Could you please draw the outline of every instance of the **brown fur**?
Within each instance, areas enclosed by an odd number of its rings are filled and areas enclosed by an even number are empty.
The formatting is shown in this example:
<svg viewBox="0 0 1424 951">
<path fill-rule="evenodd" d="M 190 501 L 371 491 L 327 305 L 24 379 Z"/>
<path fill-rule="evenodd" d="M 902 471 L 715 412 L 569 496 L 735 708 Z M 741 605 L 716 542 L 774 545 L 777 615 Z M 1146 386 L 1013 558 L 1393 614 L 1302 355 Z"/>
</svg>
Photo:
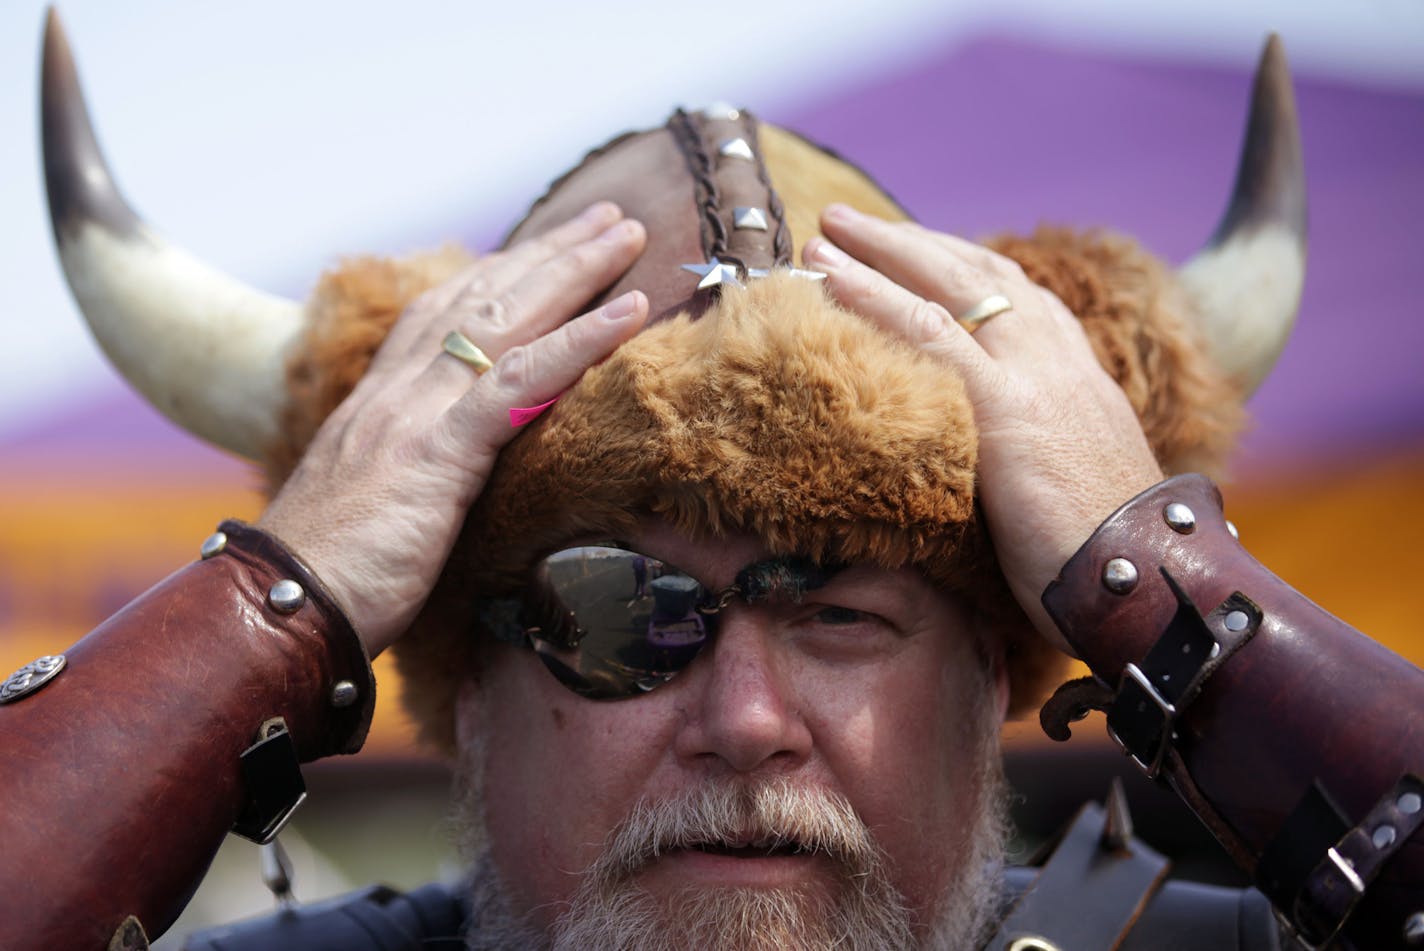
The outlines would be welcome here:
<svg viewBox="0 0 1424 951">
<path fill-rule="evenodd" d="M 751 531 L 777 551 L 917 567 L 936 582 L 962 593 L 1001 637 L 1009 658 L 1013 711 L 1022 712 L 1039 700 L 1063 662 L 1029 627 L 1008 594 L 972 505 L 976 441 L 971 410 L 959 382 L 943 368 L 835 306 L 818 285 L 776 276 L 725 296 L 701 320 L 669 319 L 646 331 L 596 368 L 505 450 L 425 614 L 395 650 L 408 687 L 404 700 L 426 739 L 449 750 L 456 672 L 468 669 L 474 637 L 449 632 L 470 630 L 473 597 L 510 591 L 535 559 L 577 536 L 626 534 L 640 514 L 657 513 L 694 536 Z M 1218 470 L 1241 422 L 1240 395 L 1207 358 L 1172 272 L 1125 237 L 1044 228 L 1029 238 L 1003 237 L 992 242 L 1081 317 L 1100 359 L 1127 392 L 1159 459 L 1169 471 Z M 285 478 L 318 425 L 354 385 L 392 322 L 410 300 L 469 261 L 467 255 L 450 251 L 398 261 L 355 259 L 323 279 L 312 303 L 308 344 L 290 368 L 291 401 L 283 443 L 273 448 L 267 471 L 274 487 Z M 882 214 L 899 211 L 864 178 L 786 132 L 763 128 L 768 161 L 800 241 L 814 233 L 815 210 L 830 200 L 847 200 Z"/>
<path fill-rule="evenodd" d="M 412 300 L 470 265 L 475 258 L 459 247 L 447 246 L 439 250 L 392 259 L 369 257 L 350 258 L 321 278 L 308 305 L 308 327 L 304 344 L 287 365 L 288 402 L 283 415 L 279 441 L 269 448 L 264 463 L 272 493 L 286 480 L 320 425 L 354 387 L 397 318 Z"/>
<path fill-rule="evenodd" d="M 1030 279 L 1054 292 L 1081 320 L 1100 362 L 1126 392 L 1159 462 L 1170 475 L 1191 470 L 1221 476 L 1225 460 L 1245 422 L 1242 391 L 1215 365 L 1192 317 L 1192 310 L 1172 271 L 1129 238 L 1105 232 L 1076 233 L 1063 228 L 1041 228 L 1029 238 L 1006 236 L 987 241 L 989 246 L 1018 261 Z"/>
</svg>

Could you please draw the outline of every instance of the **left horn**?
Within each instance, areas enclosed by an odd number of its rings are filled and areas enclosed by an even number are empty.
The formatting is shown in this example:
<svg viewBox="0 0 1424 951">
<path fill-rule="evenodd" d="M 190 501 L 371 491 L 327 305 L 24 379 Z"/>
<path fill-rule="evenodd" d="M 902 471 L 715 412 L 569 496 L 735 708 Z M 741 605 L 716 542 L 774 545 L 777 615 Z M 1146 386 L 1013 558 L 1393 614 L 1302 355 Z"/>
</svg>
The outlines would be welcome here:
<svg viewBox="0 0 1424 951">
<path fill-rule="evenodd" d="M 53 7 L 47 15 L 42 66 L 41 111 L 45 174 L 52 228 L 67 282 L 96 339 L 115 366 L 154 406 L 190 432 L 247 458 L 258 458 L 272 440 L 285 394 L 285 356 L 303 326 L 301 304 L 252 289 L 156 237 L 130 208 L 116 187 L 94 135 L 69 45 Z"/>
<path fill-rule="evenodd" d="M 1275 363 L 1293 327 L 1300 300 L 1305 274 L 1307 207 L 1305 181 L 1296 109 L 1283 49 L 1278 36 L 1269 37 L 1258 66 L 1244 144 L 1232 197 L 1215 234 L 1204 248 L 1178 272 L 1180 277 L 1199 305 L 1203 328 L 1219 364 L 1249 393 L 1255 390 Z"/>
</svg>

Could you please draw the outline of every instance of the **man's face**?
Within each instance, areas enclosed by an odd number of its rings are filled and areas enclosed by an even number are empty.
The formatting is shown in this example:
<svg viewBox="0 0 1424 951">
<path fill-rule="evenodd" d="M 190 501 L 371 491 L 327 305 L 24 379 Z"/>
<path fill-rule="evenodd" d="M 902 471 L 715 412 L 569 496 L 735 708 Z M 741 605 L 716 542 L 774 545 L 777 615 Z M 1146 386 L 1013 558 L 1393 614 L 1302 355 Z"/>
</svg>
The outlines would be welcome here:
<svg viewBox="0 0 1424 951">
<path fill-rule="evenodd" d="M 592 891 L 636 898 L 670 929 L 687 920 L 684 910 L 719 896 L 783 896 L 821 922 L 873 878 L 876 902 L 889 904 L 919 939 L 964 926 L 975 916 L 957 905 L 985 901 L 978 866 L 997 859 L 997 744 L 1003 689 L 977 650 L 966 612 L 915 573 L 860 566 L 845 569 L 800 601 L 734 602 L 721 612 L 716 637 L 681 674 L 647 694 L 621 701 L 588 701 L 560 685 L 532 652 L 500 646 L 460 700 L 460 745 L 481 762 L 467 764 L 480 781 L 487 850 L 511 910 L 543 933 L 570 926 L 569 917 L 586 912 Z M 729 584 L 740 568 L 767 555 L 750 537 L 695 543 L 659 522 L 649 520 L 631 542 L 636 549 L 679 568 L 713 590 Z M 821 832 L 804 817 L 824 814 L 829 828 L 851 827 L 865 842 L 840 846 L 841 831 Z"/>
</svg>

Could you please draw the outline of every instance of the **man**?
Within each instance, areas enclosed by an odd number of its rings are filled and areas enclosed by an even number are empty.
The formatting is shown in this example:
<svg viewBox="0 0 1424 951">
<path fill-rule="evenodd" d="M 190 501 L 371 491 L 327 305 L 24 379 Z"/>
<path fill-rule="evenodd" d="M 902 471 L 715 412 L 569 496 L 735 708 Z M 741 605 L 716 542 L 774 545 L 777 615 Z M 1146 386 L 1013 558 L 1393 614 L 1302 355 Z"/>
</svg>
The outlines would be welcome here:
<svg viewBox="0 0 1424 951">
<path fill-rule="evenodd" d="M 1106 706 L 1122 743 L 1152 772 L 1169 778 L 1300 929 L 1320 940 L 1348 922 L 1351 940 L 1403 940 L 1418 886 L 1421 674 L 1286 591 L 1234 545 L 1210 484 L 1193 476 L 1161 483 L 1163 470 L 1210 464 L 1228 443 L 1244 383 L 1264 371 L 1292 307 L 1252 301 L 1272 317 L 1263 345 L 1230 368 L 1183 321 L 1203 316 L 1187 292 L 1229 283 L 1234 250 L 1295 240 L 1304 215 L 1281 65 L 1269 66 L 1257 122 L 1241 186 L 1220 237 L 1180 281 L 1127 242 L 1049 233 L 1001 245 L 1019 260 L 914 226 L 858 171 L 734 109 L 675 115 L 666 128 L 615 140 L 554 186 L 501 252 L 476 261 L 360 262 L 326 279 L 288 351 L 282 304 L 224 284 L 223 325 L 197 345 L 167 326 L 135 346 L 131 318 L 167 307 L 200 322 L 214 285 L 149 237 L 104 176 L 52 23 L 45 112 L 47 171 L 61 258 L 99 336 L 127 333 L 153 398 L 216 442 L 261 453 L 277 491 L 256 528 L 229 523 L 203 546 L 204 559 L 156 587 L 65 655 L 9 682 L 0 743 L 19 770 L 8 792 L 6 896 L 21 947 L 135 946 L 171 922 L 227 827 L 267 839 L 297 802 L 296 762 L 360 747 L 374 693 L 365 659 L 395 645 L 424 735 L 457 758 L 474 869 L 468 939 L 475 946 L 977 947 L 986 939 L 1032 948 L 1020 916 L 1044 909 L 1003 896 L 996 734 L 1006 712 L 1031 706 L 1057 666 L 1051 648 L 1077 650 L 1103 678 L 1057 694 L 1044 721 L 1058 731 L 1085 706 Z M 702 630 L 673 646 L 626 597 L 634 557 L 692 590 Z M 282 387 L 280 424 L 165 361 L 159 340 L 238 379 Z M 1104 945 L 1131 931 L 1156 882 L 1137 890 Z M 1294 807 L 1313 781 L 1342 801 L 1340 810 Z M 1071 903 L 1046 910 L 1061 921 L 1098 915 Z M 221 348 L 238 326 L 253 357 Z"/>
</svg>

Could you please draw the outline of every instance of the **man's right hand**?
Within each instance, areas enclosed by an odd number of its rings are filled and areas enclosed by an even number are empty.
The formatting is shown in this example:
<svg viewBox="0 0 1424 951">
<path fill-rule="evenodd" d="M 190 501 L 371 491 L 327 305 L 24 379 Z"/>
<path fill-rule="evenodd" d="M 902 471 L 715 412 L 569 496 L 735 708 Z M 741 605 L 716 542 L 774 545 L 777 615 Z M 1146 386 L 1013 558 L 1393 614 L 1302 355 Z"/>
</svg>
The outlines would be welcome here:
<svg viewBox="0 0 1424 951">
<path fill-rule="evenodd" d="M 256 524 L 282 540 L 316 572 L 346 612 L 372 657 L 393 643 L 413 621 L 444 566 L 468 509 L 485 485 L 500 448 L 516 434 L 507 411 L 543 403 L 574 384 L 584 371 L 635 334 L 648 318 L 648 299 L 636 290 L 571 321 L 572 311 L 611 283 L 641 254 L 646 238 L 643 228 L 610 203 L 597 203 L 570 222 L 538 238 L 481 259 L 469 269 L 415 301 L 398 320 L 356 388 L 322 425 L 298 466 Z M 442 341 L 451 330 L 459 330 L 495 362 L 483 375 L 443 351 Z"/>
</svg>

